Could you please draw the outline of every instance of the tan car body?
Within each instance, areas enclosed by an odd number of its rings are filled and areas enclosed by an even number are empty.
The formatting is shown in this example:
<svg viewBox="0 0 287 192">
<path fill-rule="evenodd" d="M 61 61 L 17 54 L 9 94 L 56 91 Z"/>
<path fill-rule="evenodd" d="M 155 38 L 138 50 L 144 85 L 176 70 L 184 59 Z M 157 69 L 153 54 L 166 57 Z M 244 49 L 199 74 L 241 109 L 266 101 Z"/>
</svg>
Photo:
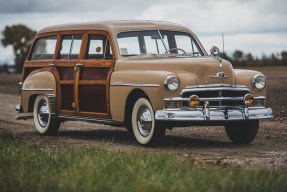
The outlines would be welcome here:
<svg viewBox="0 0 287 192">
<path fill-rule="evenodd" d="M 165 107 L 163 100 L 166 98 L 179 97 L 181 91 L 189 86 L 220 85 L 245 85 L 251 92 L 255 96 L 266 96 L 266 87 L 261 91 L 255 91 L 251 83 L 254 75 L 262 73 L 255 71 L 234 69 L 228 61 L 224 60 L 220 63 L 215 57 L 209 56 L 194 33 L 187 28 L 177 24 L 162 22 L 144 21 L 140 22 L 134 21 L 112 22 L 100 22 L 63 25 L 48 27 L 39 31 L 35 39 L 53 34 L 58 36 L 58 42 L 60 34 L 69 34 L 80 33 L 85 34 L 88 32 L 99 31 L 108 35 L 114 55 L 112 61 L 106 65 L 111 69 L 105 82 L 107 97 L 107 112 L 102 114 L 98 113 L 90 113 L 80 114 L 76 112 L 67 112 L 68 115 L 80 115 L 113 120 L 123 124 L 125 120 L 126 108 L 129 101 L 128 99 L 131 94 L 135 94 L 139 92 L 144 93 L 150 101 L 154 111 L 161 110 Z M 191 34 L 197 42 L 204 55 L 200 57 L 185 58 L 174 55 L 151 55 L 128 57 L 121 56 L 116 39 L 118 33 L 128 31 L 140 31 L 142 30 L 167 30 L 185 32 Z M 59 75 L 57 69 L 61 64 L 55 55 L 52 60 L 34 61 L 30 61 L 29 56 L 24 65 L 23 74 L 23 80 L 21 105 L 24 113 L 32 112 L 35 96 L 43 94 L 46 95 L 55 95 L 57 104 L 56 114 L 61 115 L 60 94 L 60 85 Z M 164 82 L 167 76 L 172 75 L 176 75 L 180 82 L 180 88 L 174 92 L 169 92 L 165 87 Z M 72 61 L 73 65 L 85 60 L 84 57 L 85 54 L 81 52 L 77 61 Z M 228 76 L 228 78 L 213 78 L 218 72 L 222 72 Z M 77 89 L 72 93 L 77 95 Z M 91 62 L 86 65 L 94 65 Z M 77 101 L 75 104 L 77 109 L 78 104 Z"/>
</svg>

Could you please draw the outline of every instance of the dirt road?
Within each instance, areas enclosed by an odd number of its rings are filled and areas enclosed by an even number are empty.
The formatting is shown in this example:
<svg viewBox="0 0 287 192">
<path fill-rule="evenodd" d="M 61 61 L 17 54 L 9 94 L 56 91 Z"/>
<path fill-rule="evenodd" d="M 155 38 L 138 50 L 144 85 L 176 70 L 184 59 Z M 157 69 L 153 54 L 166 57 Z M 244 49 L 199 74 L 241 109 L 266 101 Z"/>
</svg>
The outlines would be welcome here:
<svg viewBox="0 0 287 192">
<path fill-rule="evenodd" d="M 250 144 L 245 146 L 232 144 L 228 139 L 226 135 L 223 127 L 199 127 L 177 128 L 167 131 L 167 135 L 164 143 L 156 148 L 144 148 L 138 145 L 133 138 L 124 128 L 119 128 L 83 122 L 67 122 L 62 124 L 58 136 L 39 136 L 33 126 L 33 120 L 20 121 L 14 120 L 15 112 L 14 114 L 15 105 L 20 102 L 20 97 L 16 92 L 17 88 L 16 83 L 21 78 L 17 75 L 0 74 L 0 131 L 8 131 L 15 135 L 17 142 L 25 144 L 38 144 L 46 148 L 87 148 L 91 146 L 99 146 L 108 143 L 108 148 L 116 152 L 147 151 L 151 153 L 165 153 L 173 155 L 183 160 L 192 160 L 197 164 L 212 164 L 231 165 L 249 168 L 260 167 L 265 167 L 278 169 L 287 168 L 287 116 L 286 112 L 287 92 L 287 68 L 258 68 L 267 76 L 269 89 L 268 100 L 268 105 L 272 107 L 276 116 L 271 120 L 265 120 L 260 122 L 260 128 L 256 139 Z"/>
</svg>

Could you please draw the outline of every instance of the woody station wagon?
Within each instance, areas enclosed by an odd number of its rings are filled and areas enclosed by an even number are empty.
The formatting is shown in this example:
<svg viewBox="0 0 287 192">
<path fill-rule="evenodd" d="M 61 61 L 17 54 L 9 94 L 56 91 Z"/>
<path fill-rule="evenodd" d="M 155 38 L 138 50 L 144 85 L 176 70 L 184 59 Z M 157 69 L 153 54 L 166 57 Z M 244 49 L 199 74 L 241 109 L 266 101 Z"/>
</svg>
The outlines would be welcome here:
<svg viewBox="0 0 287 192">
<path fill-rule="evenodd" d="M 151 21 L 111 21 L 105 22 L 82 23 L 53 26 L 42 29 L 37 34 L 23 68 L 22 81 L 18 86 L 21 93 L 21 104 L 16 107 L 16 113 L 33 113 L 33 115 L 20 116 L 16 119 L 34 118 L 35 128 L 40 134 L 47 135 L 56 134 L 62 122 L 69 120 L 80 120 L 118 126 L 124 126 L 133 133 L 137 141 L 143 145 L 153 144 L 161 140 L 164 136 L 167 128 L 177 127 L 222 125 L 231 141 L 244 144 L 249 143 L 254 139 L 257 133 L 260 119 L 272 118 L 272 110 L 265 107 L 266 93 L 266 79 L 262 73 L 249 70 L 233 69 L 231 63 L 218 57 L 219 51 L 217 47 L 212 47 L 210 56 L 205 50 L 196 35 L 186 27 L 174 23 Z"/>
</svg>

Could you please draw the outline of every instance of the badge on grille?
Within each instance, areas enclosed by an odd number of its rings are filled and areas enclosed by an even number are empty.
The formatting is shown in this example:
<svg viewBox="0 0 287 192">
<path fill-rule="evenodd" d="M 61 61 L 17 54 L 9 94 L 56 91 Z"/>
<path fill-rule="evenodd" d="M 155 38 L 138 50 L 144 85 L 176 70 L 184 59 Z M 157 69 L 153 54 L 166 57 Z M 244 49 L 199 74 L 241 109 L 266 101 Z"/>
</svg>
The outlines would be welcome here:
<svg viewBox="0 0 287 192">
<path fill-rule="evenodd" d="M 228 78 L 228 74 L 227 76 L 224 72 L 219 72 L 214 76 L 209 76 L 212 78 L 220 78 L 218 79 Z"/>
</svg>

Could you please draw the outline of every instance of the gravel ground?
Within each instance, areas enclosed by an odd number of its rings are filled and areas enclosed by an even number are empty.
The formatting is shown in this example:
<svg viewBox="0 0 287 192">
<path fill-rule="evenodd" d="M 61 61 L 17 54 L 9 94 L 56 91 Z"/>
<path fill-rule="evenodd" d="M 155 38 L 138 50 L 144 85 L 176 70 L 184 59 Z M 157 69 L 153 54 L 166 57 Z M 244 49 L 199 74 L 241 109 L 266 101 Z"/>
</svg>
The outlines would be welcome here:
<svg viewBox="0 0 287 192">
<path fill-rule="evenodd" d="M 34 129 L 33 120 L 18 121 L 13 118 L 17 115 L 14 112 L 15 107 L 20 101 L 20 97 L 17 93 L 17 81 L 20 81 L 20 75 L 11 75 L 0 73 L 0 131 L 7 131 L 15 135 L 17 142 L 29 145 L 36 144 L 49 148 L 87 148 L 93 146 L 100 146 L 106 143 L 109 149 L 118 152 L 145 151 L 152 153 L 161 153 L 174 155 L 181 160 L 191 160 L 200 165 L 215 164 L 226 166 L 230 165 L 253 169 L 259 167 L 278 169 L 287 168 L 287 115 L 286 111 L 287 93 L 287 76 L 286 74 L 287 68 L 281 67 L 275 67 L 273 68 L 257 68 L 256 70 L 262 71 L 266 76 L 268 80 L 269 91 L 267 104 L 274 110 L 275 118 L 271 120 L 262 120 L 260 123 L 260 128 L 256 138 L 250 145 L 236 145 L 231 143 L 227 137 L 223 127 L 199 127 L 177 128 L 167 131 L 165 142 L 156 148 L 144 148 L 138 145 L 131 134 L 128 133 L 125 128 L 120 128 L 84 122 L 68 122 L 62 123 L 58 136 L 40 136 Z"/>
</svg>

